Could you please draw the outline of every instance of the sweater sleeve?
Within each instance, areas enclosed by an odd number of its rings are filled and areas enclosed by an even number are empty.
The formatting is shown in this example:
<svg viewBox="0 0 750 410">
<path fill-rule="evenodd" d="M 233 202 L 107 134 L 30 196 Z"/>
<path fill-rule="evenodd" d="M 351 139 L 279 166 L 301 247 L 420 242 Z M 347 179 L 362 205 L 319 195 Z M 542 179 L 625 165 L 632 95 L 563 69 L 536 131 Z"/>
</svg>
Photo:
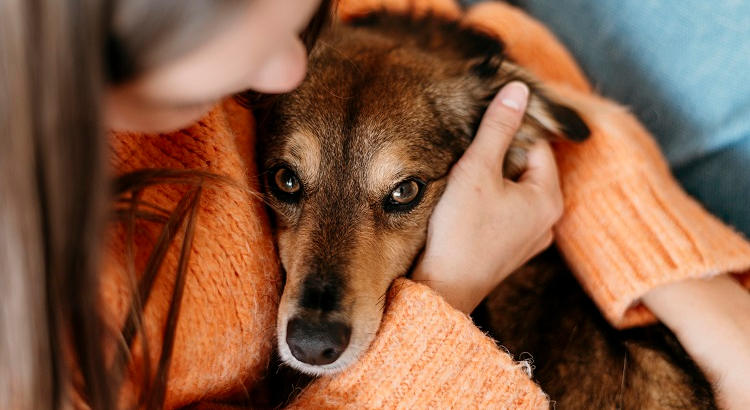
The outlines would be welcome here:
<svg viewBox="0 0 750 410">
<path fill-rule="evenodd" d="M 556 150 L 565 200 L 565 213 L 556 228 L 556 241 L 576 276 L 610 322 L 619 328 L 647 324 L 655 319 L 638 301 L 643 295 L 657 286 L 693 278 L 703 278 L 724 273 L 741 273 L 750 270 L 750 244 L 744 238 L 706 211 L 682 190 L 669 171 L 668 166 L 653 138 L 627 110 L 592 93 L 581 72 L 565 49 L 546 28 L 519 10 L 500 2 L 473 7 L 465 18 L 468 23 L 480 26 L 501 36 L 507 44 L 509 54 L 543 80 L 550 91 L 580 112 L 592 130 L 592 137 L 583 144 L 559 144 Z M 738 278 L 747 284 L 749 274 Z"/>
<path fill-rule="evenodd" d="M 377 337 L 369 349 L 359 361 L 342 373 L 318 379 L 305 389 L 290 408 L 464 408 L 468 403 L 475 408 L 548 408 L 547 398 L 538 386 L 532 382 L 523 370 L 523 366 L 515 362 L 490 339 L 474 326 L 470 318 L 449 306 L 445 301 L 426 286 L 404 279 L 396 280 L 389 293 L 388 305 Z"/>
</svg>

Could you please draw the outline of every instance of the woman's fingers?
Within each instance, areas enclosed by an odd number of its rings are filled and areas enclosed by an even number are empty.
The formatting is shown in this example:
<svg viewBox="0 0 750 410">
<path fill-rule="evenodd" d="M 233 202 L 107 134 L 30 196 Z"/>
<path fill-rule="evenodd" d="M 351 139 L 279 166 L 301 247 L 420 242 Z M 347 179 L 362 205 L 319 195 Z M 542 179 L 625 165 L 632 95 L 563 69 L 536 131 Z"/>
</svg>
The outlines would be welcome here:
<svg viewBox="0 0 750 410">
<path fill-rule="evenodd" d="M 550 246 L 553 242 L 554 238 L 553 232 L 550 228 L 545 234 L 543 234 L 537 243 L 535 249 L 533 253 L 529 259 L 530 259 L 542 252 Z"/>
<path fill-rule="evenodd" d="M 559 177 L 554 155 L 548 141 L 538 141 L 527 151 L 527 165 L 526 169 L 519 179 L 519 183 L 530 183 L 547 189 L 559 187 Z"/>
<path fill-rule="evenodd" d="M 502 165 L 505 154 L 522 121 L 524 112 L 526 108 L 529 92 L 528 86 L 515 80 L 503 87 L 490 104 L 480 124 L 477 134 L 457 165 L 463 169 L 474 175 L 487 173 L 498 178 L 502 177 Z"/>
<path fill-rule="evenodd" d="M 554 223 L 559 219 L 562 214 L 564 206 L 557 167 L 554 155 L 548 142 L 544 141 L 539 141 L 529 149 L 527 156 L 527 168 L 518 181 L 519 185 L 533 188 L 539 195 L 540 200 L 544 201 L 547 205 L 542 209 L 547 213 L 548 218 Z"/>
</svg>

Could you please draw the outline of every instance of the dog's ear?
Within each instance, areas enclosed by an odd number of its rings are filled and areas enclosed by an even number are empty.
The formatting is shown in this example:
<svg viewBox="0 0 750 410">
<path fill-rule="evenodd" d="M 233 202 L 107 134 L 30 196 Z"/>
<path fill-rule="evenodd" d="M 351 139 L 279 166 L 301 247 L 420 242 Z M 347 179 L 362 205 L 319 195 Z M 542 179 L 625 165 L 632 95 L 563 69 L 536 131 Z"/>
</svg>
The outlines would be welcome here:
<svg viewBox="0 0 750 410">
<path fill-rule="evenodd" d="M 428 51 L 440 57 L 448 66 L 453 64 L 454 72 L 446 76 L 464 79 L 467 74 L 476 81 L 461 82 L 459 86 L 471 88 L 472 83 L 476 88 L 470 91 L 473 100 L 488 103 L 501 86 L 513 80 L 520 80 L 529 85 L 531 92 L 527 113 L 527 122 L 535 123 L 540 132 L 574 141 L 583 141 L 589 134 L 589 129 L 575 111 L 547 96 L 530 73 L 511 62 L 505 56 L 503 42 L 493 34 L 479 29 L 463 25 L 458 21 L 447 20 L 438 16 L 428 15 L 416 18 L 407 14 L 401 15 L 381 11 L 360 16 L 348 23 L 361 28 L 378 27 L 378 31 L 389 35 L 400 43 L 411 43 L 418 49 Z"/>
<path fill-rule="evenodd" d="M 544 130 L 554 136 L 568 139 L 575 142 L 581 142 L 587 139 L 590 135 L 590 130 L 579 114 L 573 109 L 546 96 L 543 90 L 538 86 L 530 85 L 531 92 L 526 113 L 526 121 L 530 120 L 536 122 Z"/>
<path fill-rule="evenodd" d="M 504 162 L 504 176 L 515 181 L 526 168 L 526 152 L 537 140 L 542 139 L 552 140 L 565 139 L 575 142 L 581 142 L 588 138 L 591 131 L 576 111 L 547 97 L 539 87 L 529 84 L 530 94 L 526 111 L 523 121 L 515 137 L 510 146 Z"/>
<path fill-rule="evenodd" d="M 575 110 L 549 96 L 535 78 L 527 71 L 497 54 L 492 54 L 474 58 L 469 63 L 469 69 L 471 73 L 479 78 L 483 88 L 492 92 L 484 97 L 490 100 L 501 87 L 512 81 L 521 81 L 529 86 L 530 94 L 526 114 L 525 122 L 550 136 L 568 139 L 575 142 L 585 141 L 590 134 L 590 130 L 581 117 Z"/>
<path fill-rule="evenodd" d="M 558 139 L 565 139 L 575 142 L 582 142 L 590 136 L 590 129 L 576 111 L 551 97 L 529 72 L 500 56 L 492 55 L 478 56 L 469 61 L 469 72 L 480 80 L 478 92 L 483 93 L 481 97 L 487 104 L 503 86 L 512 81 L 521 81 L 529 86 L 530 92 L 526 113 L 523 122 L 510 146 L 504 162 L 504 177 L 516 180 L 526 168 L 526 151 L 539 139 L 553 140 Z"/>
</svg>

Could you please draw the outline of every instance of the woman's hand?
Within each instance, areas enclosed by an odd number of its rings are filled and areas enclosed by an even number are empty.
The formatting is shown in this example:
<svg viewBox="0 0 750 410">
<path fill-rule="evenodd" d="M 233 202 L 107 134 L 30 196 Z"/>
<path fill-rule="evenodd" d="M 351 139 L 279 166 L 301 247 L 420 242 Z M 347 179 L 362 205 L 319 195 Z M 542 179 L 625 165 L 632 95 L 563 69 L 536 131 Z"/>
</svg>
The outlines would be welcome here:
<svg viewBox="0 0 750 410">
<path fill-rule="evenodd" d="M 563 205 L 557 170 L 552 151 L 546 142 L 535 145 L 528 153 L 528 169 L 516 183 L 502 178 L 502 164 L 506 151 L 521 122 L 528 98 L 528 87 L 517 81 L 505 86 L 491 102 L 481 123 L 475 139 L 450 172 L 446 188 L 430 219 L 425 251 L 412 276 L 414 280 L 424 282 L 438 292 L 454 307 L 469 314 L 505 277 L 551 244 L 553 238 L 552 226 L 561 216 Z"/>
<path fill-rule="evenodd" d="M 665 325 L 671 329 L 687 352 L 704 372 L 714 388 L 717 400 L 722 408 L 731 409 L 750 409 L 750 294 L 736 281 L 726 275 L 722 275 L 709 279 L 695 279 L 666 285 L 653 289 L 642 298 L 644 303 Z"/>
</svg>

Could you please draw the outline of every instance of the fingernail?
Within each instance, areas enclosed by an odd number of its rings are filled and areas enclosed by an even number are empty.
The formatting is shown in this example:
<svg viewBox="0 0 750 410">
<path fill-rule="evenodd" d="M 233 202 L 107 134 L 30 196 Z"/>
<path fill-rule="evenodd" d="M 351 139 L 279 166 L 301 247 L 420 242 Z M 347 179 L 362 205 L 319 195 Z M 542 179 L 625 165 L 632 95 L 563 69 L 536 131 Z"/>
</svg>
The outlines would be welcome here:
<svg viewBox="0 0 750 410">
<path fill-rule="evenodd" d="M 529 89 L 527 85 L 518 81 L 513 81 L 502 88 L 499 94 L 499 97 L 501 104 L 516 111 L 520 111 L 525 106 L 529 93 Z"/>
</svg>

